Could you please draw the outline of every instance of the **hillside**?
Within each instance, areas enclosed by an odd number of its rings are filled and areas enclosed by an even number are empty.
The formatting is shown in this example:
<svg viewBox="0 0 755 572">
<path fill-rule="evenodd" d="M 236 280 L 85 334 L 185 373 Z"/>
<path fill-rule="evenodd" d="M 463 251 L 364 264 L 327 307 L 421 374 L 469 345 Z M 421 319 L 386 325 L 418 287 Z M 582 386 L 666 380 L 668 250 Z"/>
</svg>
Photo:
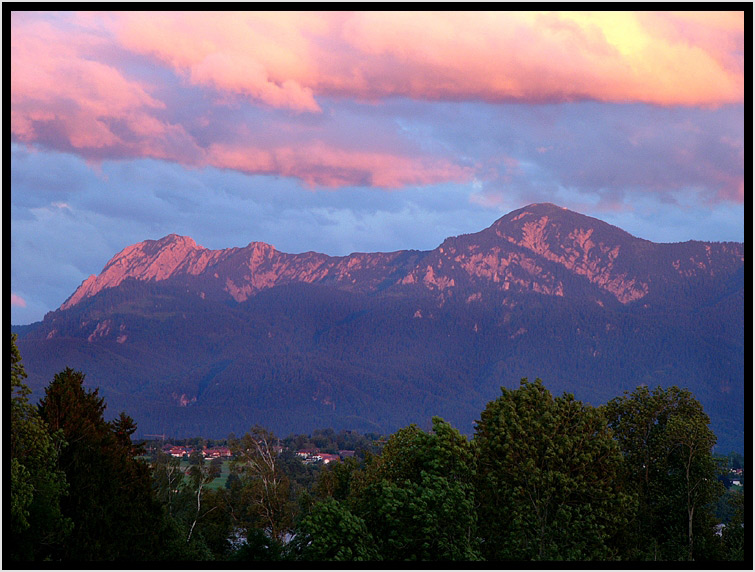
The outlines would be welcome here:
<svg viewBox="0 0 755 572">
<path fill-rule="evenodd" d="M 19 344 L 34 395 L 66 364 L 86 372 L 88 384 L 100 387 L 114 415 L 123 408 L 136 419 L 140 432 L 222 437 L 260 423 L 282 435 L 328 426 L 386 433 L 413 422 L 426 427 L 432 415 L 440 415 L 468 434 L 485 403 L 497 397 L 500 386 L 517 387 L 521 377 L 542 378 L 553 393 L 569 392 L 596 405 L 640 384 L 688 387 L 703 404 L 719 437 L 718 451 L 744 450 L 744 244 L 702 242 L 655 245 L 596 219 L 546 203 L 515 210 L 478 233 L 448 238 L 434 250 L 352 254 L 340 258 L 312 252 L 290 255 L 258 241 L 244 247 L 209 251 L 188 238 L 174 235 L 133 245 L 114 256 L 99 275 L 88 278 L 62 306 L 39 323 L 19 328 Z"/>
</svg>

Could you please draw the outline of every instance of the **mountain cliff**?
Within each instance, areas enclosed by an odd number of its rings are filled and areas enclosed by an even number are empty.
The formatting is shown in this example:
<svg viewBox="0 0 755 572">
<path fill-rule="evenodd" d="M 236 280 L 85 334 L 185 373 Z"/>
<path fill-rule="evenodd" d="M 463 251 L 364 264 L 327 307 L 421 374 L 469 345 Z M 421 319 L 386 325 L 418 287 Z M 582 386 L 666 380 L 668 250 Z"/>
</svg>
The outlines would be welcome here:
<svg viewBox="0 0 755 572">
<path fill-rule="evenodd" d="M 656 244 L 636 238 L 613 226 L 550 204 L 533 204 L 503 217 L 479 233 L 450 238 L 432 252 L 402 251 L 387 253 L 355 253 L 342 257 L 331 257 L 320 253 L 286 254 L 263 242 L 253 242 L 243 248 L 210 250 L 198 245 L 190 238 L 171 234 L 159 240 L 149 240 L 127 247 L 108 262 L 99 275 L 91 275 L 59 309 L 66 310 L 108 288 L 116 287 L 129 278 L 141 281 L 180 281 L 193 287 L 200 295 L 242 302 L 262 290 L 291 283 L 328 284 L 340 289 L 368 293 L 414 285 L 426 291 L 453 294 L 455 290 L 479 289 L 472 296 L 479 297 L 485 289 L 524 292 L 529 291 L 556 296 L 583 296 L 585 283 L 593 286 L 599 301 L 605 294 L 624 304 L 644 298 L 650 292 L 651 284 L 661 288 L 682 278 L 730 271 L 743 261 L 743 244 L 685 243 L 685 247 Z"/>
<path fill-rule="evenodd" d="M 579 398 L 598 404 L 640 384 L 681 385 L 694 391 L 711 416 L 723 449 L 741 447 L 744 385 L 744 245 L 740 243 L 651 243 L 603 222 L 551 204 L 534 204 L 511 212 L 480 232 L 448 238 L 434 250 L 352 254 L 338 257 L 312 252 L 288 255 L 261 241 L 240 248 L 209 250 L 188 237 L 174 235 L 129 246 L 112 258 L 98 275 L 91 275 L 59 308 L 40 323 L 18 330 L 31 388 L 39 392 L 56 371 L 68 365 L 86 371 L 90 384 L 99 386 L 114 410 L 127 409 L 145 433 L 225 435 L 258 422 L 282 433 L 325 426 L 384 431 L 441 414 L 467 433 L 486 402 L 496 397 L 499 386 L 517 386 L 520 377 L 541 377 L 553 392 L 570 391 Z"/>
</svg>

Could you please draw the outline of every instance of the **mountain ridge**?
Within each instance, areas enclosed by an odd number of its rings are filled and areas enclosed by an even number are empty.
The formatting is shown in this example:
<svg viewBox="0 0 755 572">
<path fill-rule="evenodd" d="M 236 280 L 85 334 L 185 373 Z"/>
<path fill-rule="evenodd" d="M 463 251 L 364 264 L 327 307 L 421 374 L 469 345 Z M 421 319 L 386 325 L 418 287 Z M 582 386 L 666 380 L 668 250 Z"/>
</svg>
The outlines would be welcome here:
<svg viewBox="0 0 755 572">
<path fill-rule="evenodd" d="M 596 405 L 642 384 L 687 387 L 701 400 L 723 447 L 742 449 L 744 413 L 744 244 L 697 242 L 655 244 L 596 219 L 550 204 L 534 204 L 508 213 L 482 231 L 447 238 L 434 249 L 330 256 L 315 252 L 287 254 L 262 241 L 217 251 L 204 248 L 189 237 L 172 235 L 126 247 L 107 263 L 100 274 L 87 279 L 62 306 L 32 326 L 14 327 L 35 397 L 56 372 L 68 366 L 84 371 L 115 411 L 126 409 L 143 432 L 225 437 L 259 423 L 281 434 L 327 427 L 387 432 L 440 415 L 469 435 L 477 415 L 502 387 L 515 387 L 521 377 L 540 377 L 555 395 L 567 391 Z"/>
<path fill-rule="evenodd" d="M 217 296 L 224 291 L 238 303 L 263 289 L 291 282 L 336 282 L 340 288 L 373 291 L 380 287 L 417 284 L 440 291 L 453 287 L 466 279 L 457 272 L 452 275 L 441 269 L 460 265 L 469 277 L 488 278 L 509 290 L 512 286 L 562 296 L 564 284 L 547 271 L 543 274 L 544 282 L 531 279 L 543 270 L 542 259 L 555 263 L 599 286 L 624 304 L 644 297 L 649 291 L 648 277 L 630 276 L 620 268 L 615 270 L 615 262 L 628 251 L 659 249 L 661 245 L 636 237 L 612 225 L 549 203 L 535 203 L 504 215 L 483 231 L 448 238 L 432 251 L 357 252 L 344 256 L 331 256 L 311 251 L 298 254 L 283 253 L 266 242 L 252 241 L 247 246 L 213 250 L 200 246 L 190 237 L 171 234 L 157 240 L 148 240 L 127 247 L 113 257 L 98 275 L 91 275 L 59 308 L 65 310 L 107 288 L 116 287 L 127 278 L 142 280 L 166 280 L 176 276 L 199 276 L 212 270 L 214 278 L 224 280 L 220 285 L 209 280 L 203 282 Z M 742 243 L 690 243 L 681 244 L 699 244 L 710 256 L 712 249 L 744 259 L 743 250 L 733 246 Z M 680 272 L 695 272 L 695 268 L 705 268 L 693 259 L 693 267 L 679 259 L 675 269 Z M 513 263 L 530 271 L 530 276 L 517 276 L 506 268 Z M 428 257 L 435 265 L 419 266 L 420 262 Z M 480 255 L 481 244 L 488 244 L 485 253 Z M 604 241 L 610 235 L 612 244 Z M 466 248 L 466 254 L 455 255 Z M 382 274 L 376 270 L 382 265 Z"/>
</svg>

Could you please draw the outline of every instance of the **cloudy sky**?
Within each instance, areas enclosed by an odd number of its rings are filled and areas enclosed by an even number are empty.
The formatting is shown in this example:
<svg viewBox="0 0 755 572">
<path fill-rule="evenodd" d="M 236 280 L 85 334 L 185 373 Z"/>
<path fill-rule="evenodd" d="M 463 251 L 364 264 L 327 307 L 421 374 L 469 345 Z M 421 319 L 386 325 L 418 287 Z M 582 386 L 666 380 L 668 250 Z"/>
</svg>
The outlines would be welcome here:
<svg viewBox="0 0 755 572">
<path fill-rule="evenodd" d="M 11 14 L 11 323 L 29 324 L 60 305 L 89 274 L 97 274 L 113 255 L 130 244 L 175 233 L 190 236 L 205 247 L 217 249 L 264 241 L 285 252 L 319 251 L 329 254 L 435 248 L 445 237 L 481 230 L 507 212 L 533 202 L 551 202 L 604 220 L 643 238 L 663 243 L 689 240 L 744 241 L 744 13 L 678 13 L 504 13 L 302 13 L 30 13 Z"/>
</svg>

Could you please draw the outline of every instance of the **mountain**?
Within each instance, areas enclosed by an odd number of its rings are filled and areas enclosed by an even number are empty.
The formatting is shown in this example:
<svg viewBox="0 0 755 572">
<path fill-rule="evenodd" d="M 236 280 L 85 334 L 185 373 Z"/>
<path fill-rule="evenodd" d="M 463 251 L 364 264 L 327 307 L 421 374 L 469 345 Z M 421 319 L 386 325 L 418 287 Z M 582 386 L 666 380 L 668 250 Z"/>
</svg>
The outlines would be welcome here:
<svg viewBox="0 0 755 572">
<path fill-rule="evenodd" d="M 744 450 L 744 245 L 740 243 L 651 243 L 603 222 L 551 204 L 533 204 L 510 213 L 478 233 L 448 238 L 434 250 L 361 253 L 338 257 L 312 252 L 288 255 L 263 242 L 220 250 L 205 249 L 190 238 L 174 235 L 129 246 L 112 258 L 98 275 L 91 275 L 60 307 L 33 326 L 15 327 L 31 387 L 37 396 L 55 373 L 68 365 L 86 372 L 89 385 L 99 386 L 113 414 L 126 409 L 145 434 L 225 436 L 259 423 L 283 435 L 328 426 L 389 433 L 412 422 L 425 426 L 432 415 L 441 415 L 467 434 L 487 402 L 497 397 L 500 386 L 517 387 L 521 377 L 541 377 L 553 393 L 569 392 L 596 405 L 642 384 L 688 387 L 704 405 L 719 439 L 719 451 Z"/>
</svg>

